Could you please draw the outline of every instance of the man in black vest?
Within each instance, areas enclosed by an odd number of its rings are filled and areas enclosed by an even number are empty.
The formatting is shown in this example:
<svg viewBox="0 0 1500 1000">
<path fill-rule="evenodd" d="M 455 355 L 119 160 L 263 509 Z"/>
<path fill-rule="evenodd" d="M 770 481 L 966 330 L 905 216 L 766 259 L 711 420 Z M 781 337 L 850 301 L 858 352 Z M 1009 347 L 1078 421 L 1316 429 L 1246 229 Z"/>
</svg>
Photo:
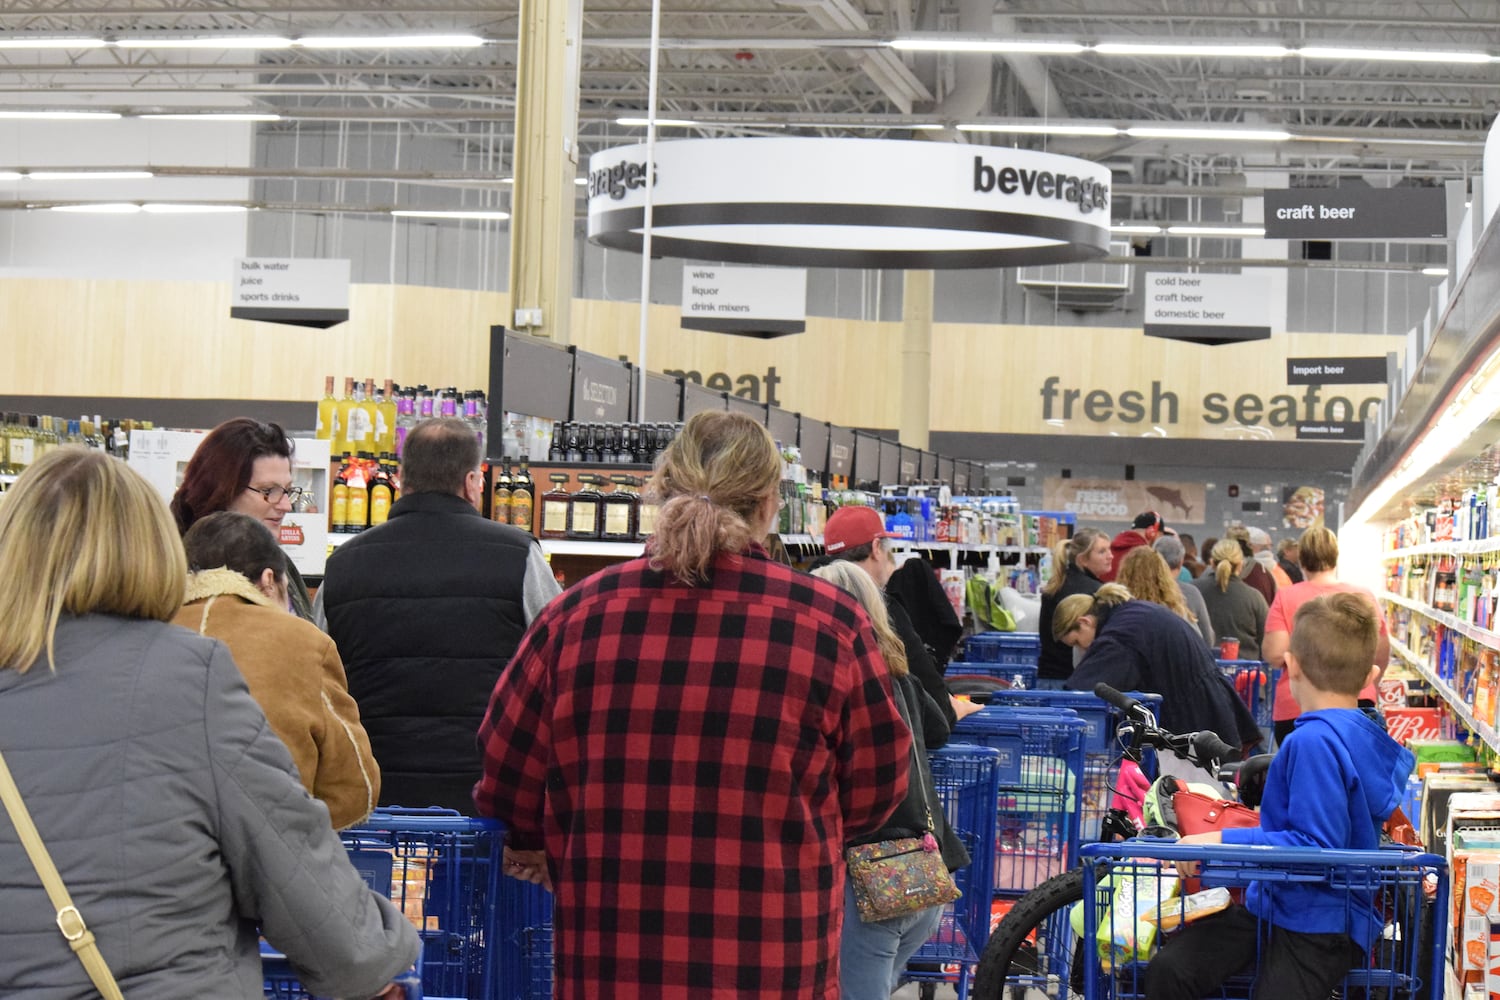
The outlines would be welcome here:
<svg viewBox="0 0 1500 1000">
<path fill-rule="evenodd" d="M 484 489 L 480 450 L 473 430 L 462 420 L 443 418 L 421 422 L 406 438 L 401 466 L 403 495 L 390 509 L 388 521 L 349 540 L 330 557 L 317 599 L 345 665 L 349 684 L 382 774 L 380 805 L 441 806 L 472 814 L 471 789 L 482 773 L 476 734 L 495 684 L 530 622 L 560 590 L 534 537 L 521 529 L 489 521 L 478 513 Z"/>
</svg>

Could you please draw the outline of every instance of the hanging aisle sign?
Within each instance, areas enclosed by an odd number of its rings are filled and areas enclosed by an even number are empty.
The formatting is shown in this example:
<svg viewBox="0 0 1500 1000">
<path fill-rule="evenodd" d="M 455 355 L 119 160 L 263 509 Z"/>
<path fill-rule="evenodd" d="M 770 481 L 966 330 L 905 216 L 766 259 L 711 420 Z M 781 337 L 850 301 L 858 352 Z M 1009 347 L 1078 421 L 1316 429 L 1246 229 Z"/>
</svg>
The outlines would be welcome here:
<svg viewBox="0 0 1500 1000">
<path fill-rule="evenodd" d="M 325 329 L 347 321 L 349 316 L 350 261 L 345 259 L 281 258 L 236 258 L 231 283 L 231 318 Z"/>
<path fill-rule="evenodd" d="M 1223 344 L 1267 339 L 1271 336 L 1270 283 L 1268 275 L 1251 272 L 1239 274 L 1206 274 L 1171 272 L 1148 272 L 1145 276 L 1145 314 L 1144 331 L 1146 335 L 1187 341 L 1212 346 Z"/>
<path fill-rule="evenodd" d="M 683 270 L 682 301 L 682 324 L 684 328 L 765 338 L 804 332 L 806 325 L 806 269 L 713 266 L 685 263 Z"/>
<path fill-rule="evenodd" d="M 1336 240 L 1341 239 L 1411 239 L 1444 238 L 1447 233 L 1446 191 L 1439 187 L 1399 187 L 1380 189 L 1350 186 L 1337 188 L 1302 188 L 1265 191 L 1264 223 L 1268 239 Z"/>
<path fill-rule="evenodd" d="M 1109 243 L 1111 176 L 1107 167 L 1071 157 L 1026 150 L 916 141 L 791 137 L 680 140 L 656 143 L 652 186 L 652 252 L 701 260 L 801 266 L 910 269 L 1015 266 L 1079 261 L 1106 255 Z M 603 246 L 640 252 L 647 186 L 646 145 L 638 144 L 600 152 L 590 158 L 588 179 L 589 239 Z"/>
</svg>

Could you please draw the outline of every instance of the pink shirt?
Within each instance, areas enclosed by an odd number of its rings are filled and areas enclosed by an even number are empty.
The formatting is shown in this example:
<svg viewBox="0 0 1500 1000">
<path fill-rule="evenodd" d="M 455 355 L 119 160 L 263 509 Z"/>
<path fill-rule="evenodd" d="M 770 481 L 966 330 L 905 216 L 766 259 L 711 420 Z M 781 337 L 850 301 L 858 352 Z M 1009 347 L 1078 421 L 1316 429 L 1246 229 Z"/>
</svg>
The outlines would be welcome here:
<svg viewBox="0 0 1500 1000">
<path fill-rule="evenodd" d="M 1264 633 L 1282 632 L 1290 635 L 1297 611 L 1304 603 L 1318 597 L 1341 592 L 1358 594 L 1367 598 L 1376 612 L 1380 637 L 1388 636 L 1388 624 L 1372 592 L 1366 588 L 1341 582 L 1325 583 L 1302 582 L 1278 590 L 1268 612 Z M 1280 722 L 1297 718 L 1302 713 L 1291 692 L 1288 680 L 1283 670 L 1277 689 L 1273 712 L 1274 721 Z M 1360 698 L 1378 701 L 1376 685 L 1372 684 L 1360 692 Z"/>
</svg>

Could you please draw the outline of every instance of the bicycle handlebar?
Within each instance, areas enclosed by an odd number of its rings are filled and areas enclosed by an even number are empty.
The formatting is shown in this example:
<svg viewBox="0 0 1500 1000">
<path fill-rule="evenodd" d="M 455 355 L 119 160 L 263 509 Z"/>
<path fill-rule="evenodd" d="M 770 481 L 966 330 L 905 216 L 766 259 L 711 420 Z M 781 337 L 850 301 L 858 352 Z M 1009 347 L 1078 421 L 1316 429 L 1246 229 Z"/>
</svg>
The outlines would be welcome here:
<svg viewBox="0 0 1500 1000">
<path fill-rule="evenodd" d="M 1154 715 L 1145 704 L 1100 681 L 1094 688 L 1094 694 L 1123 713 L 1125 717 L 1117 731 L 1123 740 L 1128 735 L 1131 748 L 1138 749 L 1143 746 L 1169 751 L 1181 759 L 1191 762 L 1218 776 L 1219 765 L 1238 757 L 1240 753 L 1211 730 L 1184 734 L 1174 734 L 1158 727 Z"/>
</svg>

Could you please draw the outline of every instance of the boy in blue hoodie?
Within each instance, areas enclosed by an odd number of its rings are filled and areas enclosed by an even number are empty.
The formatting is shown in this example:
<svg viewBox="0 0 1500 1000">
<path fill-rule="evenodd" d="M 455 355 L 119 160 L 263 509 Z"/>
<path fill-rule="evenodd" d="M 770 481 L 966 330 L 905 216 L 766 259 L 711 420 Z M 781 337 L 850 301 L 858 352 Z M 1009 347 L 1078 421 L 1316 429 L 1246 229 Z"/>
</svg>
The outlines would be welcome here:
<svg viewBox="0 0 1500 1000">
<path fill-rule="evenodd" d="M 1368 604 L 1357 595 L 1338 593 L 1308 601 L 1296 614 L 1286 661 L 1287 678 L 1302 714 L 1268 770 L 1258 827 L 1185 836 L 1182 842 L 1369 850 L 1378 848 L 1381 828 L 1398 803 L 1415 758 L 1357 708 L 1358 692 L 1373 679 L 1377 623 Z M 1325 1000 L 1347 970 L 1362 965 L 1382 926 L 1368 895 L 1350 902 L 1347 892 L 1307 883 L 1271 885 L 1250 883 L 1244 904 L 1191 924 L 1167 941 L 1146 971 L 1146 1000 L 1201 1000 L 1230 976 L 1258 965 L 1255 1000 Z"/>
</svg>

